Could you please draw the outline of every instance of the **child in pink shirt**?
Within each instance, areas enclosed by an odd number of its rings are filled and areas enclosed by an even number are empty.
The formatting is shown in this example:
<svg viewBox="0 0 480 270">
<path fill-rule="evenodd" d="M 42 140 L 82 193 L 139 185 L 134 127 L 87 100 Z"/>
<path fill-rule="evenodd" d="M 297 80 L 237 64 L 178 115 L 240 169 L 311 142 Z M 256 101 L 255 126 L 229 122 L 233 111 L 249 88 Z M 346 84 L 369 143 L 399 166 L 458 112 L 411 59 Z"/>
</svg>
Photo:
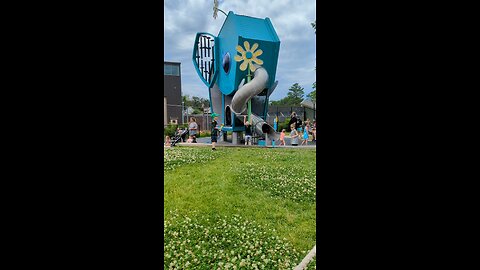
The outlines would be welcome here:
<svg viewBox="0 0 480 270">
<path fill-rule="evenodd" d="M 285 139 L 285 131 L 287 130 L 283 129 L 280 135 L 280 139 L 278 140 L 280 140 L 280 144 L 278 145 L 286 145 L 285 142 L 284 137 Z"/>
</svg>

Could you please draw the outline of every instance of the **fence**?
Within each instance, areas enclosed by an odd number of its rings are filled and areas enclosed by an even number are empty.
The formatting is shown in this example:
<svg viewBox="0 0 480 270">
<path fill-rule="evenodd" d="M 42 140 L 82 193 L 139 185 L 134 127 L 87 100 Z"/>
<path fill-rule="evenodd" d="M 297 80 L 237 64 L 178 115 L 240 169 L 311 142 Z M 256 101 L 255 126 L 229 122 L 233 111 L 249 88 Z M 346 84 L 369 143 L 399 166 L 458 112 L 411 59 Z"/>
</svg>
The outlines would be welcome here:
<svg viewBox="0 0 480 270">
<path fill-rule="evenodd" d="M 287 119 L 290 119 L 292 112 L 296 112 L 298 118 L 302 119 L 304 121 L 308 119 L 312 121 L 316 119 L 316 110 L 300 106 L 269 106 L 266 122 L 273 126 L 274 119 L 277 117 L 279 122 L 283 122 Z M 168 116 L 167 123 L 170 124 L 174 121 L 178 124 L 188 124 L 191 117 L 195 117 L 196 121 L 198 125 L 199 131 L 210 130 L 211 126 L 212 119 L 210 114 L 184 114 L 183 117 L 181 112 L 182 110 L 181 105 L 172 105 L 168 104 Z"/>
<path fill-rule="evenodd" d="M 274 119 L 277 116 L 279 122 L 283 122 L 287 119 L 290 119 L 292 112 L 296 113 L 298 118 L 302 119 L 304 121 L 308 119 L 312 121 L 316 119 L 316 109 L 312 109 L 301 106 L 270 106 L 267 115 L 267 123 L 273 125 Z"/>
<path fill-rule="evenodd" d="M 168 104 L 167 103 L 164 109 L 164 125 L 171 124 L 182 124 L 182 105 Z"/>
<path fill-rule="evenodd" d="M 187 116 L 189 117 L 189 122 L 191 117 L 194 117 L 198 126 L 199 131 L 203 131 L 205 130 L 209 131 L 211 128 L 212 117 L 210 115 L 206 114 L 195 114 Z"/>
</svg>

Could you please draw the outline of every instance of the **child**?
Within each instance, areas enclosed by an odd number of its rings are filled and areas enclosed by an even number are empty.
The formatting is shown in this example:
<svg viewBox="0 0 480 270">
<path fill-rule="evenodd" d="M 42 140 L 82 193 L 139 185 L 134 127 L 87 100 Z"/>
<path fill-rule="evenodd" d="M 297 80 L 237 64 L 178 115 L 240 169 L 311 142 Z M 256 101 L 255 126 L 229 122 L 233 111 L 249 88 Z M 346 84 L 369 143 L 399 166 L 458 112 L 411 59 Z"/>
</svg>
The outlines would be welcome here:
<svg viewBox="0 0 480 270">
<path fill-rule="evenodd" d="M 279 143 L 280 147 L 282 145 L 286 145 L 284 138 L 285 138 L 285 134 L 286 130 L 284 129 L 282 129 L 280 136 L 280 145 Z"/>
<path fill-rule="evenodd" d="M 291 127 L 291 142 L 292 146 L 298 146 L 298 142 L 299 138 L 297 137 L 299 137 L 298 132 L 295 128 L 295 124 L 292 124 Z"/>
<path fill-rule="evenodd" d="M 246 117 L 248 116 L 244 116 L 245 134 L 245 145 L 252 145 L 251 138 L 252 140 L 252 131 L 250 123 L 247 120 L 246 122 Z"/>
<path fill-rule="evenodd" d="M 190 135 L 186 142 L 189 143 L 193 143 L 193 136 Z"/>
<path fill-rule="evenodd" d="M 212 119 L 214 119 L 211 124 L 211 134 L 212 150 L 216 150 L 215 145 L 216 147 L 218 132 L 218 128 L 219 130 L 218 123 L 218 114 L 214 113 L 213 112 L 211 116 L 214 118 Z"/>
<path fill-rule="evenodd" d="M 301 119 L 299 118 L 297 118 L 297 123 L 296 128 L 298 132 L 302 132 L 302 130 L 303 124 Z"/>
<path fill-rule="evenodd" d="M 316 121 L 313 121 L 312 132 L 312 142 L 316 142 Z"/>
<path fill-rule="evenodd" d="M 308 144 L 308 140 L 309 136 L 308 133 L 309 127 L 307 124 L 304 129 L 303 136 L 303 140 L 301 144 L 301 145 L 305 145 L 303 144 L 307 145 Z"/>
<path fill-rule="evenodd" d="M 165 138 L 165 147 L 171 147 L 171 143 L 170 138 L 171 137 L 167 136 Z"/>
</svg>

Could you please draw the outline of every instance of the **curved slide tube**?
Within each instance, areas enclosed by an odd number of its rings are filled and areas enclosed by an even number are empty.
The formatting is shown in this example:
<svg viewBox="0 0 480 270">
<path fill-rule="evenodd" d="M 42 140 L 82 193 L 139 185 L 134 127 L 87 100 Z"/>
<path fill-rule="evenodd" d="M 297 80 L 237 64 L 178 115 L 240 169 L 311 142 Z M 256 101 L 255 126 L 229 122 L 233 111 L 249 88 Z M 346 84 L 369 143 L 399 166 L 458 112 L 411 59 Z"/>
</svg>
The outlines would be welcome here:
<svg viewBox="0 0 480 270">
<path fill-rule="evenodd" d="M 265 69 L 259 66 L 255 66 L 258 67 L 254 73 L 254 78 L 248 83 L 244 85 L 244 78 L 241 82 L 237 91 L 233 97 L 231 104 L 231 109 L 234 113 L 238 115 L 245 112 L 247 103 L 250 99 L 262 92 L 265 88 L 268 80 L 268 74 Z M 261 118 L 255 115 L 256 114 L 251 114 L 252 125 L 255 129 L 258 134 L 267 134 L 269 140 L 278 140 L 279 136 L 275 131 L 274 128 Z M 275 82 L 274 87 L 277 86 Z"/>
<path fill-rule="evenodd" d="M 268 135 L 268 140 L 273 140 L 277 141 L 279 138 L 279 134 L 275 131 L 273 127 L 271 126 L 261 118 L 255 115 L 256 114 L 251 114 L 252 125 L 255 129 L 255 131 L 259 134 L 264 134 L 264 133 Z"/>
<path fill-rule="evenodd" d="M 245 78 L 242 80 L 231 102 L 231 108 L 234 113 L 238 115 L 245 112 L 247 103 L 251 98 L 260 93 L 265 89 L 267 81 L 269 76 L 265 69 L 256 65 L 257 69 L 254 73 L 254 78 L 248 83 L 244 85 Z"/>
</svg>

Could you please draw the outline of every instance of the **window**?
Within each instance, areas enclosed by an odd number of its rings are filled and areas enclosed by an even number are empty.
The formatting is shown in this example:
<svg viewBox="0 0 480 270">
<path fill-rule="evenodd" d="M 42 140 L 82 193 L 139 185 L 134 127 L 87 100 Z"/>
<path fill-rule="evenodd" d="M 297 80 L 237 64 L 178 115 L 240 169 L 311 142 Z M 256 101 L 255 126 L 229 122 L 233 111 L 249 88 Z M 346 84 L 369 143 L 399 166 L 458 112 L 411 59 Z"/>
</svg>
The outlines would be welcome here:
<svg viewBox="0 0 480 270">
<path fill-rule="evenodd" d="M 164 67 L 164 75 L 171 75 L 171 65 L 169 65 L 165 64 Z"/>
<path fill-rule="evenodd" d="M 180 70 L 178 65 L 166 64 L 164 64 L 164 75 L 176 76 L 180 76 Z"/>
</svg>

